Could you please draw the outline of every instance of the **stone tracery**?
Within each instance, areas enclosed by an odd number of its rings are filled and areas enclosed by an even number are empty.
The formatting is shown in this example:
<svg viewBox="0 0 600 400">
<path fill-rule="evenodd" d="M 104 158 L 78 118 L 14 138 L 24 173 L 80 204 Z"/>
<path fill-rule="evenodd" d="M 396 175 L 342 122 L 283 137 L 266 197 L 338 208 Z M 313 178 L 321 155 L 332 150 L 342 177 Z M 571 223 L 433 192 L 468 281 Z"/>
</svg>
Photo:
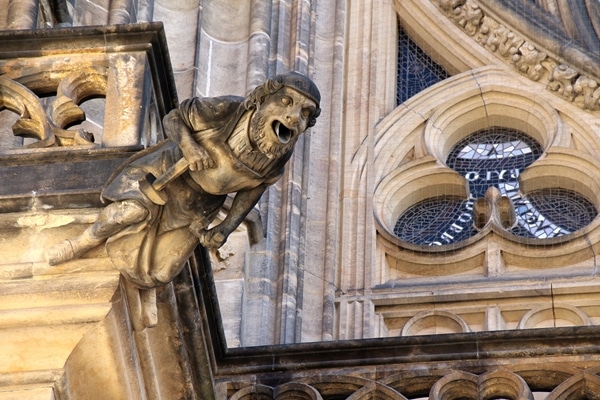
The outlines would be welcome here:
<svg viewBox="0 0 600 400">
<path fill-rule="evenodd" d="M 596 196 L 584 188 L 588 185 L 586 175 L 596 176 L 598 170 L 586 168 L 583 175 L 559 167 L 562 149 L 553 147 L 564 141 L 562 123 L 556 111 L 543 102 L 532 109 L 531 102 L 510 89 L 486 89 L 482 80 L 483 99 L 481 103 L 468 93 L 464 96 L 455 93 L 455 100 L 448 99 L 448 105 L 434 112 L 423 131 L 425 144 L 437 160 L 436 168 L 427 168 L 424 159 L 395 167 L 391 165 L 386 166 L 387 160 L 385 156 L 391 149 L 385 149 L 380 158 L 381 183 L 376 191 L 376 198 L 380 198 L 375 207 L 376 216 L 381 224 L 380 234 L 394 242 L 386 232 L 394 231 L 395 219 L 411 206 L 421 200 L 431 200 L 443 194 L 468 200 L 467 191 L 467 180 L 474 189 L 475 177 L 469 178 L 469 170 L 459 172 L 467 178 L 462 184 L 458 181 L 452 186 L 447 186 L 453 181 L 439 175 L 439 165 L 457 168 L 446 159 L 455 146 L 460 152 L 466 145 L 457 144 L 477 126 L 503 126 L 510 129 L 525 130 L 525 134 L 538 141 L 546 155 L 533 164 L 533 173 L 527 173 L 527 168 L 514 175 L 512 189 L 502 185 L 501 194 L 508 195 L 516 190 L 520 182 L 525 184 L 526 192 L 535 192 L 529 196 L 537 196 L 541 199 L 551 195 L 550 188 L 564 186 L 563 194 L 574 193 L 573 201 L 581 199 L 581 206 L 588 210 L 589 218 L 583 221 L 579 228 L 591 223 L 590 230 L 597 225 L 593 221 L 600 203 Z M 554 232 L 548 224 L 548 229 L 541 230 L 541 225 L 546 226 L 545 219 L 537 219 L 541 224 L 533 225 L 523 222 L 526 215 L 530 215 L 535 198 L 515 196 L 512 196 L 516 212 L 523 217 L 517 219 L 521 228 L 512 228 L 512 224 L 487 227 L 488 215 L 480 227 L 481 231 L 477 237 L 493 231 L 507 239 L 529 245 L 534 242 L 512 239 L 510 234 L 501 234 L 505 230 L 524 237 L 548 238 L 572 232 L 572 228 Z M 587 164 L 586 155 L 571 153 L 567 159 L 581 158 L 577 162 Z M 418 179 L 413 168 L 421 161 L 422 176 Z M 496 162 L 500 160 L 516 160 L 517 157 L 492 158 L 485 162 Z M 481 190 L 472 198 L 483 197 L 487 187 L 484 181 Z M 408 187 L 413 179 L 419 190 L 413 190 Z M 512 147 L 516 139 L 502 139 Z M 539 155 L 541 150 L 536 150 L 537 155 L 527 162 L 532 163 Z M 540 173 L 541 168 L 546 168 L 550 173 Z M 464 242 L 461 246 L 468 246 L 473 240 Z M 383 211 L 384 203 L 396 203 L 386 205 L 387 211 Z M 422 251 L 428 251 L 423 246 L 417 246 Z M 454 241 L 445 241 L 438 244 L 448 244 Z M 500 179 L 500 174 L 491 174 Z M 533 176 L 548 176 L 542 179 Z M 401 192 L 408 194 L 403 199 Z M 589 200 L 589 206 L 583 206 Z M 482 149 L 471 149 L 476 152 Z M 502 145 L 497 144 L 493 149 Z"/>
<path fill-rule="evenodd" d="M 32 137 L 42 142 L 33 146 L 46 146 L 54 144 L 55 141 L 45 116 L 44 110 L 37 97 L 31 90 L 15 81 L 0 76 L 0 107 L 8 109 L 18 114 L 20 119 L 12 126 L 13 135 L 24 137 Z"/>
<path fill-rule="evenodd" d="M 68 146 L 79 145 L 90 146 L 94 144 L 93 135 L 82 130 L 66 130 L 70 125 L 85 120 L 85 113 L 79 106 L 82 102 L 91 97 L 105 97 L 107 84 L 107 70 L 101 67 L 95 68 L 91 67 L 63 74 L 62 78 L 55 81 L 56 86 L 48 87 L 48 72 L 16 79 L 10 79 L 0 76 L 0 93 L 2 97 L 0 105 L 19 114 L 20 118 L 12 127 L 14 136 L 28 137 L 36 140 L 25 145 L 24 148 L 40 148 L 58 146 Z M 34 92 L 46 94 L 48 90 L 57 94 L 56 98 L 50 103 L 47 113 L 39 95 Z"/>
<path fill-rule="evenodd" d="M 459 141 L 449 153 L 446 164 L 466 179 L 469 186 L 469 197 L 465 199 L 455 199 L 439 194 L 414 205 L 400 216 L 394 227 L 394 232 L 403 240 L 414 244 L 443 245 L 457 242 L 474 235 L 488 224 L 496 222 L 488 210 L 484 210 L 479 206 L 500 207 L 499 203 L 482 202 L 484 197 L 488 197 L 487 188 L 494 187 L 498 189 L 498 201 L 502 202 L 504 198 L 508 200 L 506 213 L 515 215 L 503 221 L 502 217 L 497 220 L 498 228 L 518 236 L 542 239 L 557 237 L 571 233 L 590 224 L 597 214 L 597 210 L 593 204 L 575 191 L 557 188 L 547 187 L 531 193 L 522 193 L 519 189 L 519 174 L 542 155 L 540 146 L 522 133 L 499 127 L 490 127 L 478 131 Z"/>
<path fill-rule="evenodd" d="M 37 140 L 24 146 L 31 148 L 39 148 L 55 146 L 94 145 L 94 136 L 82 130 L 67 130 L 69 125 L 85 120 L 85 113 L 79 106 L 85 99 L 95 96 L 106 96 L 106 70 L 91 69 L 69 73 L 57 82 L 55 89 L 56 97 L 49 107 L 47 114 L 39 97 L 32 90 L 40 89 L 40 85 L 47 85 L 48 81 L 42 73 L 36 78 L 24 79 L 26 84 L 6 78 L 0 77 L 0 88 L 3 95 L 2 102 L 5 108 L 9 109 L 19 114 L 20 118 L 12 128 L 14 135 L 36 139 Z"/>
</svg>

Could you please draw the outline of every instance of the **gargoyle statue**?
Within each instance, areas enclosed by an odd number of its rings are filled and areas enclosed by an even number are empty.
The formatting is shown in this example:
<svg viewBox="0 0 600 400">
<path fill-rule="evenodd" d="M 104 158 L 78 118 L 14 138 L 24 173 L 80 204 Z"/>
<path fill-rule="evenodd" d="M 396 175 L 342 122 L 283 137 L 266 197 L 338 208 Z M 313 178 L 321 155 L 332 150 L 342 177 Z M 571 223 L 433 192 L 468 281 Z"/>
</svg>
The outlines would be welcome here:
<svg viewBox="0 0 600 400">
<path fill-rule="evenodd" d="M 306 129 L 314 125 L 319 114 L 320 93 L 315 84 L 306 76 L 293 72 L 276 76 L 257 87 L 246 98 L 234 96 L 187 99 L 164 117 L 163 124 L 168 139 L 138 153 L 123 164 L 108 180 L 101 195 L 104 202 L 109 203 L 100 213 L 96 221 L 78 237 L 65 240 L 47 251 L 48 263 L 54 265 L 79 257 L 92 248 L 105 243 L 109 257 L 129 283 L 140 289 L 140 296 L 144 304 L 144 296 L 155 296 L 154 291 L 144 291 L 170 282 L 178 274 L 198 243 L 208 248 L 219 248 L 256 204 L 267 187 L 279 179 L 299 137 Z M 209 227 L 230 192 L 235 194 L 231 207 L 223 221 L 213 227 Z M 152 317 L 142 325 L 153 326 Z"/>
</svg>

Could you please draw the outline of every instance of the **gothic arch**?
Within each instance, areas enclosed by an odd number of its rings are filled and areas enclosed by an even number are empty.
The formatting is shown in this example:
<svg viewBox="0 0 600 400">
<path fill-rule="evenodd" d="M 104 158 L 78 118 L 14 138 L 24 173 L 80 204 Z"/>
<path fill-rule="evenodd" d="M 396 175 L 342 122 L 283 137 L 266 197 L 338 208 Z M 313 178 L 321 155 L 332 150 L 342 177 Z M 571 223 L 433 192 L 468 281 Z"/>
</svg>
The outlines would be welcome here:
<svg viewBox="0 0 600 400">
<path fill-rule="evenodd" d="M 432 310 L 434 311 L 425 311 L 416 315 L 407 322 L 403 328 L 401 334 L 403 336 L 411 336 L 423 334 L 431 334 L 432 329 L 437 333 L 462 333 L 470 331 L 468 324 L 463 319 L 456 315 L 449 312 Z"/>
<path fill-rule="evenodd" d="M 551 400 L 596 400 L 600 398 L 600 377 L 592 372 L 584 371 L 565 381 L 555 388 L 546 399 Z"/>
<path fill-rule="evenodd" d="M 503 398 L 515 400 L 532 400 L 533 396 L 526 382 L 520 377 L 508 371 L 500 370 L 495 370 L 478 376 L 473 374 L 460 371 L 453 372 L 445 376 L 436 383 L 432 388 L 430 394 L 430 399 L 435 400 L 444 400 L 463 399 L 467 398 L 487 400 L 497 398 Z"/>
</svg>

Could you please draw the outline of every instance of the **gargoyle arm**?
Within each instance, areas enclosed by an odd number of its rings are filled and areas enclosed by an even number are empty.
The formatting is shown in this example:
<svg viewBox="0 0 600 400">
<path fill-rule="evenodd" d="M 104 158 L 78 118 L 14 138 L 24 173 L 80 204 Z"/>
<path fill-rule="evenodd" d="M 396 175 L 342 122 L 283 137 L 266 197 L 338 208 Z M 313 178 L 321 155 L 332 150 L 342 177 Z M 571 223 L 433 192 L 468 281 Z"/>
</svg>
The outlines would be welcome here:
<svg viewBox="0 0 600 400">
<path fill-rule="evenodd" d="M 263 184 L 254 188 L 237 192 L 235 196 L 231 207 L 227 215 L 221 223 L 210 229 L 202 232 L 198 235 L 201 243 L 208 248 L 218 248 L 225 242 L 230 233 L 234 231 L 243 221 L 256 204 L 266 189 L 267 186 Z"/>
<path fill-rule="evenodd" d="M 210 156 L 207 150 L 196 141 L 193 136 L 191 130 L 181 117 L 179 109 L 175 109 L 164 117 L 163 122 L 165 130 L 170 138 L 179 146 L 182 151 L 183 155 L 189 163 L 189 169 L 192 171 L 214 168 L 216 166 L 215 162 Z"/>
</svg>

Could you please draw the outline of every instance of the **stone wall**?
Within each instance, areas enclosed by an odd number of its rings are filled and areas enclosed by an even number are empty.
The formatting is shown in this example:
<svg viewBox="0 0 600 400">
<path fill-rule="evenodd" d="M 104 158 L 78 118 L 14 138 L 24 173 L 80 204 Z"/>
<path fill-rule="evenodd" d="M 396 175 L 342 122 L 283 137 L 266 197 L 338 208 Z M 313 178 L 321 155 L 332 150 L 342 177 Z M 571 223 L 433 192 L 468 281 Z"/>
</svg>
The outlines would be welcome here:
<svg viewBox="0 0 600 400">
<path fill-rule="evenodd" d="M 395 237 L 391 226 L 407 206 L 441 192 L 466 193 L 464 180 L 443 165 L 451 147 L 476 129 L 501 124 L 522 130 L 542 143 L 544 156 L 523 178 L 524 188 L 562 187 L 583 195 L 599 210 L 597 162 L 599 147 L 600 75 L 594 35 L 574 29 L 585 3 L 571 2 L 572 8 L 553 9 L 553 2 L 538 2 L 553 16 L 542 18 L 528 2 L 512 1 L 501 7 L 488 0 L 278 1 L 213 0 L 209 1 L 123 0 L 100 1 L 0 0 L 0 122 L 0 175 L 7 184 L 0 188 L 1 228 L 0 297 L 0 374 L 0 396 L 86 398 L 88 391 L 118 381 L 110 398 L 168 398 L 173 392 L 182 397 L 216 392 L 221 398 L 278 397 L 291 390 L 312 398 L 343 396 L 360 399 L 374 393 L 386 398 L 442 396 L 466 381 L 471 394 L 490 395 L 484 388 L 508 382 L 516 391 L 493 394 L 509 398 L 530 397 L 535 390 L 555 396 L 583 387 L 593 392 L 597 384 L 594 335 L 600 316 L 596 291 L 597 220 L 569 237 L 551 242 L 516 240 L 498 226 L 488 225 L 472 241 L 438 251 L 412 247 Z M 132 332 L 124 289 L 101 249 L 63 267 L 49 267 L 43 258 L 43 248 L 89 226 L 99 209 L 98 194 L 102 183 L 125 157 L 163 138 L 160 118 L 180 100 L 193 96 L 242 95 L 271 75 L 293 69 L 312 77 L 322 91 L 321 117 L 299 143 L 282 180 L 269 189 L 254 211 L 223 248 L 210 254 L 220 313 L 203 312 L 204 304 L 196 304 L 198 254 L 179 281 L 159 292 L 160 331 Z M 453 76 L 403 103 L 396 105 L 397 21 L 417 45 Z M 100 345 L 108 349 L 98 359 L 106 378 L 82 385 L 94 370 L 87 357 Z M 335 378 L 347 357 L 353 358 L 343 378 Z M 135 25 L 162 20 L 164 32 L 156 35 L 157 25 Z M 32 343 L 42 343 L 41 351 L 32 351 Z M 67 17 L 52 3 L 66 6 Z M 314 367 L 331 359 L 330 368 Z M 198 303 L 215 301 L 213 293 Z M 535 364 L 552 364 L 542 372 Z"/>
</svg>

